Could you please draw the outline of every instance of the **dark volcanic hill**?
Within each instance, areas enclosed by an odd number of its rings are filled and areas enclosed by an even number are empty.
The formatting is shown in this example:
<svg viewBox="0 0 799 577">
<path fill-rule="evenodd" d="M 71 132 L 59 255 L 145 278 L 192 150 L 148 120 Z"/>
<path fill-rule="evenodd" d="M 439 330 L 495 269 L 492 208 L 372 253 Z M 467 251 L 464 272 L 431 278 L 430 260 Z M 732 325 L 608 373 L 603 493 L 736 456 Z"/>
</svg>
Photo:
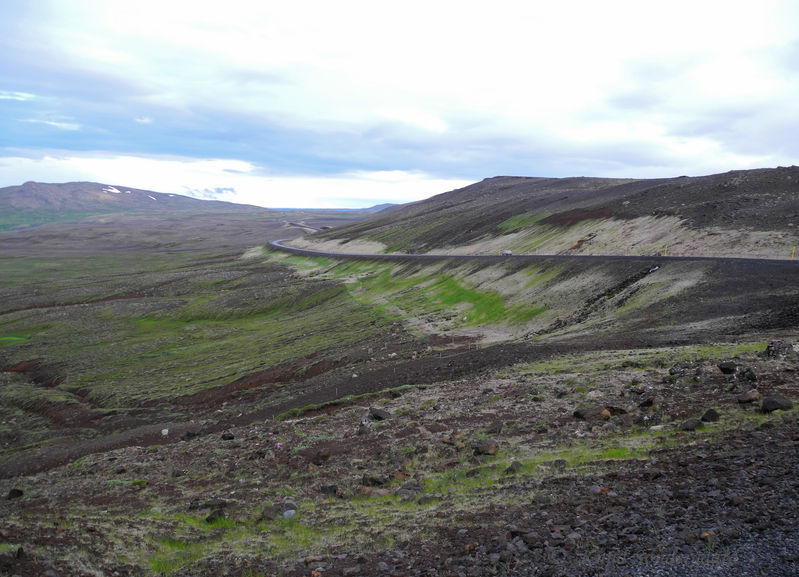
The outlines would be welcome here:
<svg viewBox="0 0 799 577">
<path fill-rule="evenodd" d="M 29 181 L 22 185 L 0 188 L 0 211 L 16 210 L 49 211 L 124 212 L 185 211 L 241 212 L 245 206 L 228 202 L 202 200 L 175 194 L 168 194 L 126 187 L 90 182 L 75 182 L 55 184 Z M 248 209 L 267 210 L 260 207 L 246 206 Z"/>
<path fill-rule="evenodd" d="M 796 230 L 799 226 L 799 167 L 738 171 L 706 176 L 639 180 L 598 178 L 538 178 L 499 176 L 382 213 L 347 227 L 315 235 L 316 242 L 366 240 L 382 243 L 386 251 L 419 252 L 437 251 L 489 253 L 507 247 L 517 252 L 565 253 L 589 250 L 593 253 L 617 254 L 632 251 L 657 254 L 666 245 L 685 254 L 741 253 L 751 256 L 784 255 L 797 241 Z"/>
</svg>

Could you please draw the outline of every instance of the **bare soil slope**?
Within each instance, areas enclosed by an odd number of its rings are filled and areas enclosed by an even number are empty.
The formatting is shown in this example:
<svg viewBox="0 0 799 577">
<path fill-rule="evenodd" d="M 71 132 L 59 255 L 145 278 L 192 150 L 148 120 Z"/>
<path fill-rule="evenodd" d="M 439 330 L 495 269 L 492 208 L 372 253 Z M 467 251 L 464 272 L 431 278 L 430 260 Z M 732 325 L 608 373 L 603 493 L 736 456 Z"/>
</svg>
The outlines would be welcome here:
<svg viewBox="0 0 799 577">
<path fill-rule="evenodd" d="M 686 243 L 694 255 L 702 255 L 707 247 L 717 248 L 728 256 L 767 256 L 756 246 L 765 237 L 771 239 L 772 258 L 787 258 L 799 238 L 799 167 L 739 171 L 707 176 L 641 180 L 586 178 L 550 178 L 496 177 L 393 210 L 347 227 L 321 233 L 308 240 L 370 240 L 382 243 L 387 252 L 438 252 L 442 249 L 461 250 L 467 246 L 473 251 L 491 254 L 499 246 L 530 253 L 537 249 L 546 254 L 583 252 L 594 244 L 597 250 L 622 254 L 631 249 L 654 254 L 666 247 Z M 650 228 L 660 220 L 669 223 L 657 238 L 646 236 Z M 491 242 L 505 236 L 504 245 Z M 640 223 L 638 227 L 624 226 L 631 223 Z"/>
</svg>

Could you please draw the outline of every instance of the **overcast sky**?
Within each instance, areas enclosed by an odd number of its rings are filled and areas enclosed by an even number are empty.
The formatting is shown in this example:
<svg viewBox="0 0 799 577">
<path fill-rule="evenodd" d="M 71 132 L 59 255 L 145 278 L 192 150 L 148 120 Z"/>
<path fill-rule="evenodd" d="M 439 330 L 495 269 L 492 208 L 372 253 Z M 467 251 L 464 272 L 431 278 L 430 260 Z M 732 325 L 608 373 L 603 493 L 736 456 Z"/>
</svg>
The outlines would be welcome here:
<svg viewBox="0 0 799 577">
<path fill-rule="evenodd" d="M 799 2 L 791 1 L 502 1 L 332 1 L 0 0 L 0 187 L 32 180 L 50 182 L 84 180 L 270 206 L 363 206 L 420 199 L 495 175 L 652 177 L 708 174 L 727 170 L 797 164 L 799 146 Z"/>
</svg>

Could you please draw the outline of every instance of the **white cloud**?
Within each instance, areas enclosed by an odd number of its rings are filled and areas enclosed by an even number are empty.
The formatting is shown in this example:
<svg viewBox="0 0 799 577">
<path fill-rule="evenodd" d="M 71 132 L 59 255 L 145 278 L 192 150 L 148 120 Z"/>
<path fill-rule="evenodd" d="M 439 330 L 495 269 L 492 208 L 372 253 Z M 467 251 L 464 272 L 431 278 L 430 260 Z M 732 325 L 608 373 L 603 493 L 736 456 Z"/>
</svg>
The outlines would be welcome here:
<svg viewBox="0 0 799 577">
<path fill-rule="evenodd" d="M 24 92 L 8 91 L 0 91 L 0 100 L 28 101 L 36 98 L 36 95 L 29 93 Z"/>
<path fill-rule="evenodd" d="M 790 1 L 692 0 L 652 3 L 629 0 L 538 2 L 499 0 L 495 2 L 409 0 L 398 6 L 363 0 L 288 2 L 145 0 L 133 4 L 77 0 L 49 5 L 24 38 L 48 38 L 37 50 L 48 50 L 64 76 L 107 80 L 106 95 L 118 86 L 124 118 L 113 146 L 125 151 L 125 126 L 153 124 L 140 134 L 159 131 L 156 137 L 131 143 L 130 150 L 178 155 L 237 156 L 284 171 L 333 172 L 333 181 L 365 167 L 415 169 L 449 175 L 514 173 L 550 176 L 537 171 L 558 166 L 558 175 L 588 174 L 593 169 L 624 169 L 622 176 L 643 176 L 655 170 L 678 174 L 789 163 L 795 151 L 795 103 L 799 100 L 798 37 L 799 4 Z M 91 140 L 109 126 L 106 102 L 80 95 L 81 113 L 62 109 L 64 117 L 79 116 L 88 134 L 80 148 L 93 147 Z M 64 130 L 78 130 L 78 124 L 49 116 L 47 122 Z M 101 108 L 107 115 L 93 124 L 87 117 Z M 774 119 L 790 119 L 790 129 L 780 130 Z M 67 140 L 47 143 L 54 148 L 69 148 Z M 58 95 L 45 94 L 49 106 L 56 107 Z"/>
<path fill-rule="evenodd" d="M 401 203 L 418 200 L 468 184 L 466 180 L 437 178 L 420 172 L 394 171 L 355 171 L 320 177 L 271 174 L 250 162 L 227 159 L 200 159 L 157 157 L 112 156 L 92 154 L 53 153 L 39 157 L 0 157 L 0 182 L 4 186 L 15 185 L 31 179 L 48 182 L 91 181 L 128 187 L 270 207 L 312 207 L 316 208 L 363 207 L 386 202 Z"/>
<path fill-rule="evenodd" d="M 40 124 L 53 127 L 61 130 L 70 131 L 77 131 L 81 129 L 81 125 L 78 123 L 54 120 L 38 119 L 23 119 L 19 121 L 21 122 L 36 124 Z"/>
</svg>

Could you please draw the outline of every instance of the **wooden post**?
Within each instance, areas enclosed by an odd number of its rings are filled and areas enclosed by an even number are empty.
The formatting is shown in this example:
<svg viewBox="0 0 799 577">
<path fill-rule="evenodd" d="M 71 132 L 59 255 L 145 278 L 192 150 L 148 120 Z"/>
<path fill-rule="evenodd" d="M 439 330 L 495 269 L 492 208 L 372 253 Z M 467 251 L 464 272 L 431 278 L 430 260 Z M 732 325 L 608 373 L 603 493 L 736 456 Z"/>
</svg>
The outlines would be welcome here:
<svg viewBox="0 0 799 577">
<path fill-rule="evenodd" d="M 796 252 L 797 247 L 795 245 L 792 250 L 791 256 L 791 260 L 794 260 Z"/>
</svg>

